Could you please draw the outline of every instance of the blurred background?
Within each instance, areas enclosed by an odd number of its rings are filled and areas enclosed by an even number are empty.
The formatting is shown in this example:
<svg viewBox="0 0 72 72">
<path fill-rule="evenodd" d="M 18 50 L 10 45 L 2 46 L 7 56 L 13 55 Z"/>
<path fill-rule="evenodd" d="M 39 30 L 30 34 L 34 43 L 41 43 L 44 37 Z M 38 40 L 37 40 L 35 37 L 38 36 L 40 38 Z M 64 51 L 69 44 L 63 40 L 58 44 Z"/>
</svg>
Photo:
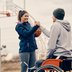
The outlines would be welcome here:
<svg viewBox="0 0 72 72">
<path fill-rule="evenodd" d="M 35 19 L 35 20 L 40 21 L 41 25 L 43 25 L 46 29 L 50 30 L 50 28 L 52 24 L 52 13 L 54 9 L 58 8 L 62 8 L 64 9 L 66 13 L 65 20 L 68 20 L 71 24 L 72 27 L 72 0 L 0 0 L 0 46 L 1 50 L 0 48 L 1 58 L 3 62 L 2 63 L 3 70 L 2 68 L 3 72 L 7 71 L 5 72 L 8 72 L 9 69 L 9 72 L 14 69 L 14 70 L 14 72 L 16 72 L 15 70 L 19 70 L 17 72 L 21 69 L 20 68 L 19 59 L 18 54 L 19 44 L 18 44 L 19 42 L 18 35 L 15 30 L 15 27 L 18 21 L 17 20 L 17 15 L 19 10 L 23 10 L 24 9 L 28 11 Z M 48 49 L 47 45 L 48 39 L 44 34 L 42 34 L 37 38 L 36 38 L 38 46 L 37 55 L 37 59 L 41 59 L 45 57 L 47 49 Z M 19 62 L 17 63 L 19 67 L 17 68 L 15 68 L 11 69 L 13 65 L 11 65 L 11 62 L 17 61 L 14 63 L 14 67 L 16 62 Z M 35 21 L 31 18 L 28 20 L 32 23 Z M 7 61 L 9 61 L 9 65 L 7 63 L 7 66 L 6 65 Z M 6 68 L 8 66 L 10 67 Z"/>
</svg>

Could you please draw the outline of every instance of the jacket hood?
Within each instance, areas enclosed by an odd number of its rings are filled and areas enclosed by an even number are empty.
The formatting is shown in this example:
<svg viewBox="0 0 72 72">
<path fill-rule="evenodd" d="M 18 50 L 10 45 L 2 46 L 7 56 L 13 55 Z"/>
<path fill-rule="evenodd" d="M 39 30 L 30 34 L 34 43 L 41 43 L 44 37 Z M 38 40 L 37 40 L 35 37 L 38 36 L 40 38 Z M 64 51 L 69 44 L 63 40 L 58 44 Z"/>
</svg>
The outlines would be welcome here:
<svg viewBox="0 0 72 72">
<path fill-rule="evenodd" d="M 58 21 L 68 32 L 71 31 L 71 27 L 69 22 L 65 20 L 58 20 Z"/>
</svg>

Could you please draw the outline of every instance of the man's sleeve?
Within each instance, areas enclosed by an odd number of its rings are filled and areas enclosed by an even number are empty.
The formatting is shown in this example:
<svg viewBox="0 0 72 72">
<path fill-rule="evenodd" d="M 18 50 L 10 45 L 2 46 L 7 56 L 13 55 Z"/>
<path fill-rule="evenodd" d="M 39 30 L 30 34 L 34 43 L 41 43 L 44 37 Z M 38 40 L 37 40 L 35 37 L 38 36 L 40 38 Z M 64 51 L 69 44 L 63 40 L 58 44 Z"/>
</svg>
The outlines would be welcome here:
<svg viewBox="0 0 72 72">
<path fill-rule="evenodd" d="M 58 25 L 59 24 L 56 24 L 52 26 L 51 29 L 50 34 L 50 38 L 48 43 L 49 49 L 54 49 L 56 46 L 56 44 L 58 37 L 60 33 L 60 29 Z"/>
<path fill-rule="evenodd" d="M 50 37 L 50 32 L 45 28 L 41 26 L 40 27 L 41 31 L 48 37 Z"/>
</svg>

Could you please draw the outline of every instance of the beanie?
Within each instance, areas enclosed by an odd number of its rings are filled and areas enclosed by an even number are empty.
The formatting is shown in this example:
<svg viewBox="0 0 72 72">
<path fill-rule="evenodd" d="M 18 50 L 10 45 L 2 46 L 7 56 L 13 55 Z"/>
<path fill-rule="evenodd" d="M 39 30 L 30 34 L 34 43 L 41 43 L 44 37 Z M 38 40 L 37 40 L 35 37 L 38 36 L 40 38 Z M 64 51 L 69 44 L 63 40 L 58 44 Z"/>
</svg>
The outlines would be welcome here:
<svg viewBox="0 0 72 72">
<path fill-rule="evenodd" d="M 65 13 L 64 9 L 58 8 L 54 10 L 53 13 L 54 17 L 60 20 L 64 20 L 63 19 L 65 15 Z"/>
</svg>

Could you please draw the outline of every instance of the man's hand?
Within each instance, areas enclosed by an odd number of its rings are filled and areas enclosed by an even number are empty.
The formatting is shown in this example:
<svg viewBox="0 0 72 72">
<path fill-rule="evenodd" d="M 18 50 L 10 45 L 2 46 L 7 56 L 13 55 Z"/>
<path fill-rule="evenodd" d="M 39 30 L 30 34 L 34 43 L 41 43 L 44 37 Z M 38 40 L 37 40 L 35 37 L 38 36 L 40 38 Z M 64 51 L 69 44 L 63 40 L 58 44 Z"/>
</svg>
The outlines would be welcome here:
<svg viewBox="0 0 72 72">
<path fill-rule="evenodd" d="M 39 21 L 35 21 L 34 24 L 40 26 L 40 22 Z"/>
</svg>

